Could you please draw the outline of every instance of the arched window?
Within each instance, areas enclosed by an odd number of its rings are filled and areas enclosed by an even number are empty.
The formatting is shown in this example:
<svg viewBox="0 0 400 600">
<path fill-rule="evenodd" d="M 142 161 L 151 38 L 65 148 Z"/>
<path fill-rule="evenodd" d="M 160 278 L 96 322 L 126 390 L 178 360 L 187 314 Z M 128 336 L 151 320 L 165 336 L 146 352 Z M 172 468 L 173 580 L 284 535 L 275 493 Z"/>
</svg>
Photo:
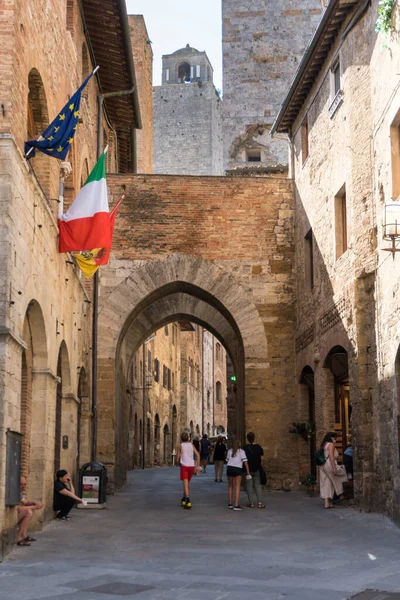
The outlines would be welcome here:
<svg viewBox="0 0 400 600">
<path fill-rule="evenodd" d="M 89 175 L 89 166 L 88 161 L 89 160 L 85 159 L 83 164 L 81 174 L 81 178 L 80 187 L 82 188 L 84 185 Z"/>
<path fill-rule="evenodd" d="M 28 79 L 27 119 L 27 135 L 28 139 L 37 139 L 47 127 L 49 123 L 47 103 L 46 96 L 42 79 L 39 73 L 36 69 L 32 69 L 29 74 Z M 40 152 L 36 152 L 36 156 L 30 159 L 34 172 L 43 191 L 48 197 L 50 192 L 50 157 Z"/>
<path fill-rule="evenodd" d="M 190 64 L 186 62 L 185 62 L 178 66 L 178 81 L 182 83 L 186 82 L 190 82 L 190 75 L 191 73 Z"/>
<path fill-rule="evenodd" d="M 216 403 L 220 405 L 222 404 L 222 385 L 220 381 L 217 381 L 216 384 Z"/>
</svg>

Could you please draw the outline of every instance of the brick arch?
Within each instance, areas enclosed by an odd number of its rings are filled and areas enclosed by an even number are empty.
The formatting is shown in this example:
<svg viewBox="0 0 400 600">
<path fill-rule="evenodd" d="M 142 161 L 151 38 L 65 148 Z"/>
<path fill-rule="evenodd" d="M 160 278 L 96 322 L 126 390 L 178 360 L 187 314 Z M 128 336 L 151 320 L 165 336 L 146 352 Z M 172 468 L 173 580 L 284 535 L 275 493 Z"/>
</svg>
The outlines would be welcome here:
<svg viewBox="0 0 400 600">
<path fill-rule="evenodd" d="M 150 334 L 167 323 L 180 318 L 189 318 L 210 330 L 223 343 L 234 365 L 238 379 L 235 421 L 231 420 L 231 427 L 239 437 L 244 437 L 245 427 L 244 410 L 245 392 L 250 406 L 254 392 L 253 386 L 245 390 L 245 377 L 254 369 L 258 369 L 261 382 L 267 358 L 267 342 L 263 323 L 251 299 L 236 280 L 214 264 L 201 258 L 179 254 L 175 254 L 162 259 L 138 263 L 134 265 L 128 277 L 107 295 L 103 293 L 99 315 L 99 374 L 104 390 L 99 396 L 100 427 L 107 432 L 106 439 L 115 436 L 115 456 L 110 462 L 108 453 L 99 441 L 99 459 L 109 463 L 110 471 L 115 467 L 117 484 L 123 480 L 125 448 L 128 436 L 124 430 L 125 394 L 128 369 L 133 353 Z M 109 404 L 115 407 L 115 421 L 110 419 Z"/>
</svg>

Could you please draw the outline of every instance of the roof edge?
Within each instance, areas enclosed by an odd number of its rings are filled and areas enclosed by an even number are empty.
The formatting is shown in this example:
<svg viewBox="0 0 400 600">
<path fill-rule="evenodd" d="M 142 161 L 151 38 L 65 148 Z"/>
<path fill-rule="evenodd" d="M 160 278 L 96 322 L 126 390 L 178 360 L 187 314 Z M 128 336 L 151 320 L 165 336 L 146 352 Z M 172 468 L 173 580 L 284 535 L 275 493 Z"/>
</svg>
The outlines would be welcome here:
<svg viewBox="0 0 400 600">
<path fill-rule="evenodd" d="M 140 107 L 138 95 L 137 85 L 134 61 L 130 35 L 130 31 L 128 17 L 125 0 L 117 0 L 118 5 L 121 18 L 121 24 L 124 38 L 124 42 L 128 66 L 128 72 L 133 90 L 132 94 L 136 120 L 136 129 L 142 129 L 142 123 Z"/>
</svg>

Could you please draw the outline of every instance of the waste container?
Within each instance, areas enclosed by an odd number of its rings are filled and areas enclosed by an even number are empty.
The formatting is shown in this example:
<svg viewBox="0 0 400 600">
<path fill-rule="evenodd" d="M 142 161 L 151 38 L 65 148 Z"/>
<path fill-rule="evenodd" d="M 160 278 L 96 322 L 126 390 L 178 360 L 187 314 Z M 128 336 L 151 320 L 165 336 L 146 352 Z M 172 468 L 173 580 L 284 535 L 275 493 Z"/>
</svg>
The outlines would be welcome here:
<svg viewBox="0 0 400 600">
<path fill-rule="evenodd" d="M 103 464 L 96 462 L 90 462 L 83 465 L 79 472 L 79 496 L 86 501 L 87 507 L 98 508 L 104 507 L 106 500 L 107 472 L 106 468 Z"/>
</svg>

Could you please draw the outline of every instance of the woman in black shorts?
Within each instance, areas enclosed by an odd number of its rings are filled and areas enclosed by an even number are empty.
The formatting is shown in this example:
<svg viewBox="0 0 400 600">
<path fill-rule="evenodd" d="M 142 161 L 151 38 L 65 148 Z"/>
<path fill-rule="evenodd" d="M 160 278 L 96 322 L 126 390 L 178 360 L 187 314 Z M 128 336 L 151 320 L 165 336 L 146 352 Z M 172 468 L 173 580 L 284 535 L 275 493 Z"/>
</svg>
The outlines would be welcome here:
<svg viewBox="0 0 400 600">
<path fill-rule="evenodd" d="M 240 442 L 233 438 L 232 447 L 228 450 L 227 457 L 227 467 L 228 489 L 228 508 L 238 511 L 242 510 L 239 504 L 240 490 L 243 465 L 247 471 L 246 479 L 251 479 L 248 464 L 248 460 L 246 454 L 243 449 L 240 448 Z M 235 504 L 233 504 L 233 489 L 235 486 Z"/>
</svg>

